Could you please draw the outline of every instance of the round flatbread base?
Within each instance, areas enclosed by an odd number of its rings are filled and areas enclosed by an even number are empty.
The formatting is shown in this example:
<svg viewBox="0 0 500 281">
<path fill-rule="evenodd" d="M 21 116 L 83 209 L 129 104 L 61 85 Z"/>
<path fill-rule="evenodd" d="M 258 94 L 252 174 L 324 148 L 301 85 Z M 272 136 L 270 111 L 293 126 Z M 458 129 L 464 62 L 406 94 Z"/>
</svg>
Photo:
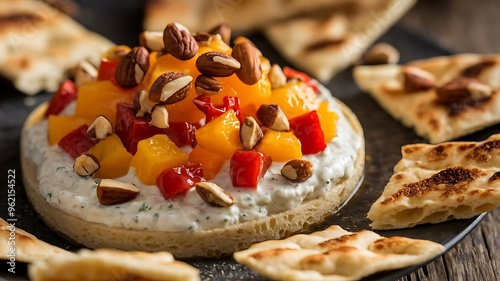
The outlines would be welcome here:
<svg viewBox="0 0 500 281">
<path fill-rule="evenodd" d="M 38 190 L 37 167 L 30 159 L 25 156 L 24 149 L 21 145 L 21 160 L 24 184 L 28 198 L 34 209 L 38 212 L 45 223 L 63 237 L 73 242 L 91 248 L 114 248 L 124 250 L 157 251 L 169 251 L 177 258 L 204 257 L 218 257 L 231 254 L 236 251 L 248 248 L 253 243 L 271 239 L 280 239 L 306 229 L 312 225 L 320 223 L 338 209 L 354 192 L 359 184 L 364 170 L 365 154 L 363 141 L 355 162 L 355 170 L 353 174 L 342 179 L 324 195 L 319 198 L 305 202 L 298 207 L 257 220 L 249 221 L 229 227 L 198 231 L 186 231 L 172 232 L 139 230 L 111 227 L 98 223 L 89 222 L 68 214 L 48 204 Z M 362 136 L 363 132 L 360 124 L 353 112 L 346 106 L 337 100 L 342 106 L 343 113 L 348 119 L 355 131 Z M 29 126 L 42 119 L 47 105 L 40 106 L 31 113 L 24 126 Z"/>
</svg>

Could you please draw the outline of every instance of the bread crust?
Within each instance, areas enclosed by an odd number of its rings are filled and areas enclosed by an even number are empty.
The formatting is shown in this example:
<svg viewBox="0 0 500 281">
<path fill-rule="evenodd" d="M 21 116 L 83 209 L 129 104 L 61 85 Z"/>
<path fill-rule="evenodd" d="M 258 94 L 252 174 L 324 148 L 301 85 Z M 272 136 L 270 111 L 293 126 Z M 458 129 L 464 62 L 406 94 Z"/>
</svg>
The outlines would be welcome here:
<svg viewBox="0 0 500 281">
<path fill-rule="evenodd" d="M 124 250 L 159 251 L 169 251 L 177 258 L 204 257 L 220 257 L 248 247 L 256 242 L 272 239 L 279 239 L 303 230 L 324 220 L 346 202 L 358 187 L 363 174 L 365 160 L 364 137 L 355 162 L 355 171 L 351 176 L 342 178 L 337 185 L 321 197 L 304 203 L 298 207 L 257 220 L 249 221 L 229 227 L 198 231 L 184 231 L 172 232 L 141 230 L 136 230 L 112 227 L 98 223 L 88 222 L 57 209 L 48 204 L 38 190 L 37 165 L 25 156 L 24 148 L 21 144 L 21 160 L 24 184 L 28 198 L 35 210 L 47 225 L 67 239 L 90 248 L 114 248 Z M 359 135 L 363 135 L 362 127 L 353 112 L 345 105 L 337 100 L 341 107 L 344 114 L 354 129 Z M 46 105 L 42 105 L 33 111 L 25 122 L 25 128 L 41 120 L 45 111 Z"/>
</svg>

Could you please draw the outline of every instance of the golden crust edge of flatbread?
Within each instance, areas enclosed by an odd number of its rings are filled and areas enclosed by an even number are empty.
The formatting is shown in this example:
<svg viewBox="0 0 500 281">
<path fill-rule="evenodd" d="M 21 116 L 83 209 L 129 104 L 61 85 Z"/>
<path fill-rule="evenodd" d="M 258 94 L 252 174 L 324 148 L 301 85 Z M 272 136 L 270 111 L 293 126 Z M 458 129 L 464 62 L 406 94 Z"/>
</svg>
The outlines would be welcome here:
<svg viewBox="0 0 500 281">
<path fill-rule="evenodd" d="M 56 281 L 87 280 L 168 280 L 196 281 L 200 279 L 199 270 L 183 262 L 176 261 L 170 253 L 166 252 L 157 252 L 153 253 L 141 252 L 126 252 L 110 249 L 103 249 L 93 250 L 83 249 L 78 252 L 69 256 L 59 257 L 54 257 L 41 261 L 36 262 L 28 267 L 28 273 L 30 280 L 37 281 Z"/>
<path fill-rule="evenodd" d="M 364 140 L 362 127 L 354 113 L 342 102 L 336 100 L 341 107 L 343 113 L 355 131 L 361 136 L 362 142 L 354 165 L 355 169 L 351 176 L 343 178 L 340 182 L 319 198 L 309 201 L 291 210 L 269 216 L 258 220 L 245 222 L 234 226 L 194 232 L 190 231 L 170 232 L 138 230 L 111 227 L 98 223 L 88 222 L 68 214 L 48 204 L 38 191 L 37 166 L 25 156 L 21 142 L 21 161 L 24 184 L 28 198 L 36 212 L 39 213 L 44 222 L 55 231 L 67 239 L 90 248 L 112 248 L 124 250 L 157 251 L 169 251 L 177 258 L 204 257 L 218 257 L 228 255 L 238 250 L 247 248 L 253 243 L 266 240 L 282 238 L 306 229 L 312 225 L 320 223 L 336 211 L 350 198 L 357 188 L 364 172 L 365 156 Z M 42 105 L 33 111 L 24 124 L 26 128 L 42 119 L 46 105 Z"/>
</svg>

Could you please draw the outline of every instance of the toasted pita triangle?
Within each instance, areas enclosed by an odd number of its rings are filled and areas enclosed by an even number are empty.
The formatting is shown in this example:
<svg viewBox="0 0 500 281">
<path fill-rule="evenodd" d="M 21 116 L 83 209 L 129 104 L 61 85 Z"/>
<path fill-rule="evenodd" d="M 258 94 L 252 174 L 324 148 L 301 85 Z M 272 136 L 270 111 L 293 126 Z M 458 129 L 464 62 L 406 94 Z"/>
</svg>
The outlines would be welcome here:
<svg viewBox="0 0 500 281">
<path fill-rule="evenodd" d="M 367 217 L 372 220 L 371 226 L 375 229 L 388 229 L 412 227 L 419 224 L 430 223 L 439 223 L 453 218 L 460 219 L 470 218 L 500 206 L 500 133 L 480 142 L 450 142 L 437 145 L 423 144 L 415 144 L 402 146 L 402 158 L 394 168 L 394 173 L 382 194 L 371 207 Z"/>
</svg>

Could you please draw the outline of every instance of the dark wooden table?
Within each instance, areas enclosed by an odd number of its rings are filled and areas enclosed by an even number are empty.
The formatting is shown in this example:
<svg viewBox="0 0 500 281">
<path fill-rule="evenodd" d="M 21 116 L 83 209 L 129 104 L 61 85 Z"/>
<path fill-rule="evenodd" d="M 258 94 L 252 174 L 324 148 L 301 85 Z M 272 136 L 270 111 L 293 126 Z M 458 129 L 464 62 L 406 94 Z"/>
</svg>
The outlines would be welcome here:
<svg viewBox="0 0 500 281">
<path fill-rule="evenodd" d="M 499 14 L 500 10 L 500 1 L 494 0 L 480 0 L 476 1 L 456 0 L 422 0 L 401 20 L 400 24 L 430 38 L 445 48 L 458 53 L 466 52 L 481 53 L 500 53 L 500 38 L 499 34 L 500 20 Z M 487 281 L 500 280 L 500 208 L 489 213 L 481 223 L 462 241 L 443 256 L 435 261 L 398 281 L 437 280 L 451 280 L 456 281 L 463 280 L 472 281 L 476 280 Z"/>
</svg>

